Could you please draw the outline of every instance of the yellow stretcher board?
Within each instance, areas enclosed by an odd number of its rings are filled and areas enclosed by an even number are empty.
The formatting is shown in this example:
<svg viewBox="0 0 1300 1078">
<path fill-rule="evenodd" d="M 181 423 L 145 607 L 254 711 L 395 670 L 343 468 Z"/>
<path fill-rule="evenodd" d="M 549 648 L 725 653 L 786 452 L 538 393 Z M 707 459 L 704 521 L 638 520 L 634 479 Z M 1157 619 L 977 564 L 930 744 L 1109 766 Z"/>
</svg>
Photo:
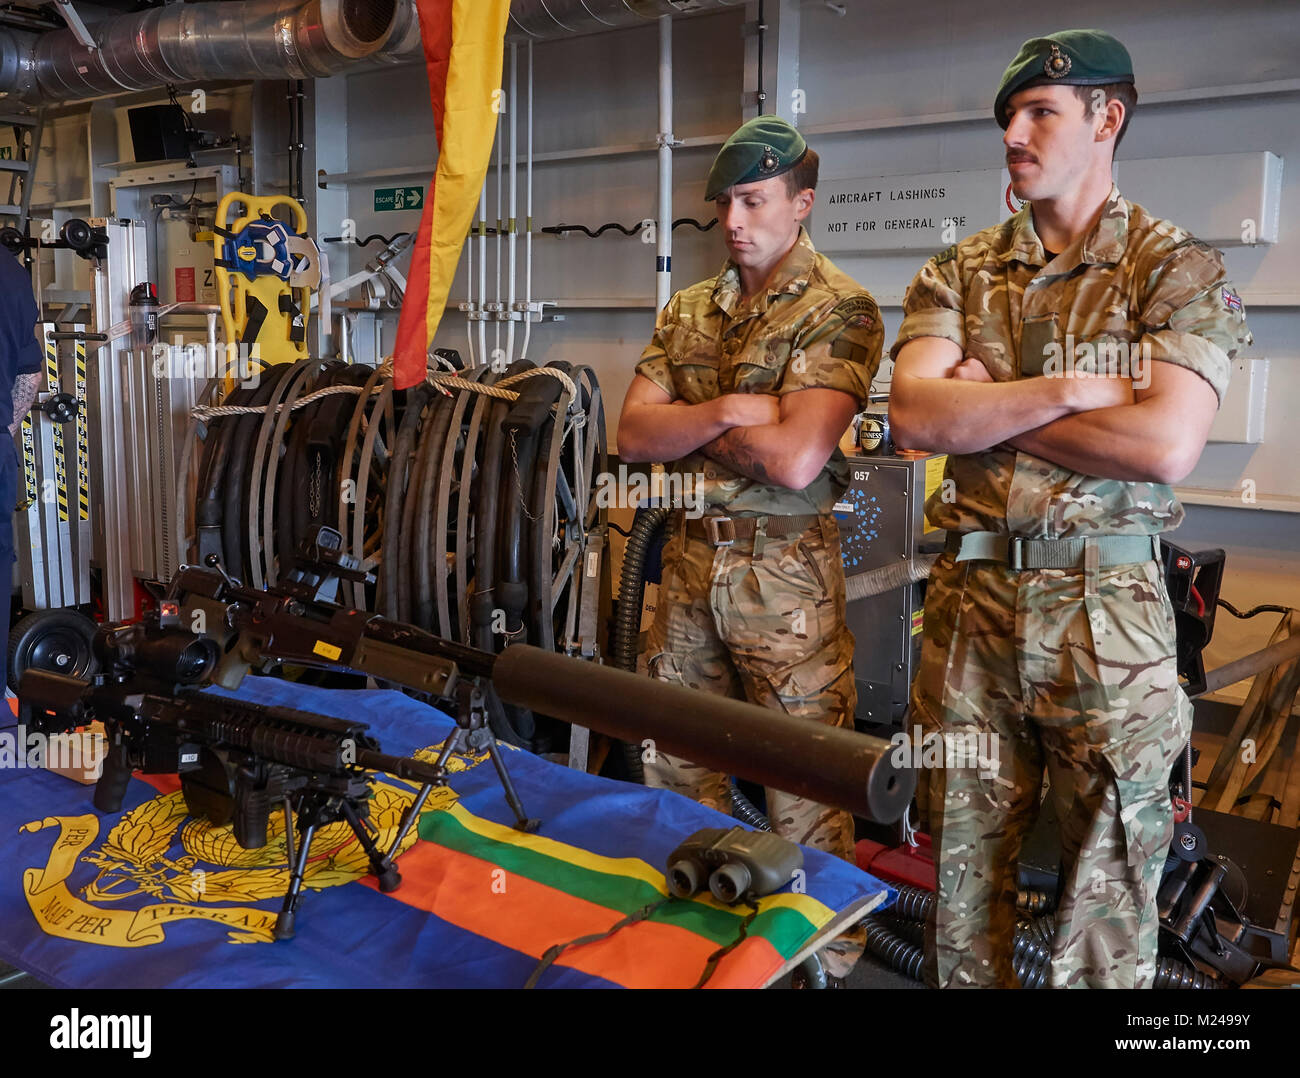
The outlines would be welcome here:
<svg viewBox="0 0 1300 1078">
<path fill-rule="evenodd" d="M 213 243 L 221 314 L 227 345 L 246 345 L 247 355 L 260 365 L 295 362 L 308 356 L 306 322 L 310 308 L 311 286 L 294 287 L 289 280 L 295 261 L 289 247 L 306 236 L 307 216 L 301 204 L 286 195 L 256 196 L 231 191 L 222 198 L 217 209 Z M 288 208 L 292 226 L 276 220 L 271 212 L 281 205 Z M 236 204 L 243 204 L 246 213 L 232 220 L 228 218 Z"/>
</svg>

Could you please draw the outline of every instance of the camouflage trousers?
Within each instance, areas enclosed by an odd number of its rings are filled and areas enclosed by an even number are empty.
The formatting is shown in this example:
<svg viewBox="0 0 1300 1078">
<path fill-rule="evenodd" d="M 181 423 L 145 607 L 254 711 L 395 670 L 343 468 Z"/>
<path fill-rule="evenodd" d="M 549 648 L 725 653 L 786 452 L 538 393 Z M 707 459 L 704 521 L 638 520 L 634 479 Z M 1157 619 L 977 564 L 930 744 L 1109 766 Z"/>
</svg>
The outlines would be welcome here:
<svg viewBox="0 0 1300 1078">
<path fill-rule="evenodd" d="M 1154 978 L 1158 927 L 1156 895 L 1174 826 L 1168 786 L 1171 769 L 1191 732 L 1191 704 L 1177 683 L 1173 614 L 1156 561 L 1083 571 L 1035 570 L 1016 572 L 986 561 L 956 563 L 946 554 L 932 570 L 925 606 L 922 660 L 912 691 L 912 716 L 926 737 L 981 746 L 976 760 L 968 753 L 949 754 L 921 773 L 919 802 L 933 841 L 938 886 L 935 914 L 927 928 L 926 979 L 933 986 L 1018 986 L 1012 962 L 1018 856 L 1023 838 L 1038 816 L 1045 767 L 1061 826 L 1063 889 L 1052 950 L 1051 987 L 1150 987 Z"/>
<path fill-rule="evenodd" d="M 831 516 L 798 537 L 755 537 L 716 550 L 703 540 L 685 536 L 679 517 L 668 525 L 676 530 L 665 545 L 658 605 L 647 647 L 649 671 L 656 678 L 722 696 L 741 699 L 811 721 L 851 728 L 857 698 L 852 670 L 854 640 L 844 622 L 845 595 L 838 527 Z M 775 834 L 855 862 L 853 821 L 850 813 L 770 788 L 766 792 L 768 814 Z M 659 751 L 645 766 L 646 784 L 675 791 L 729 814 L 728 776 Z M 844 977 L 862 953 L 866 932 L 860 926 L 834 940 L 820 954 L 829 974 Z"/>
</svg>

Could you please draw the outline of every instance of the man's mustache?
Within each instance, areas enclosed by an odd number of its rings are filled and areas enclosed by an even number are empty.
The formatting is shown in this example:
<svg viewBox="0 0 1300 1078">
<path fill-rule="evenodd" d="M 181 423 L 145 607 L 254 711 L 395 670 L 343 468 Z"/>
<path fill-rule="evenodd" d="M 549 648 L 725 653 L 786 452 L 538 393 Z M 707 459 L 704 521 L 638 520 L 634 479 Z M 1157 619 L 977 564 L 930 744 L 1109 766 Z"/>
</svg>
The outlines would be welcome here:
<svg viewBox="0 0 1300 1078">
<path fill-rule="evenodd" d="M 1005 162 L 1009 165 L 1013 163 L 1036 163 L 1036 159 L 1033 155 L 1023 152 L 1017 153 L 1007 153 Z"/>
</svg>

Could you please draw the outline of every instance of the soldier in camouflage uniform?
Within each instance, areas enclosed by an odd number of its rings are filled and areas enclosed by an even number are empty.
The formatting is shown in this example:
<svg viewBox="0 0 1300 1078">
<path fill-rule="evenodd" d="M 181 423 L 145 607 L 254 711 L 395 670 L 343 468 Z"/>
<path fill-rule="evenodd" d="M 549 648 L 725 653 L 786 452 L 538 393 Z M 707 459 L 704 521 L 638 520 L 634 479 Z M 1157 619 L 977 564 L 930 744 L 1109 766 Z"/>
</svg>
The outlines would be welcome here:
<svg viewBox="0 0 1300 1078">
<path fill-rule="evenodd" d="M 1030 202 L 1006 222 L 973 235 L 927 261 L 906 292 L 891 399 L 891 423 L 899 444 L 949 451 L 944 484 L 925 506 L 933 523 L 948 530 L 948 549 L 932 571 L 925 605 L 923 654 L 912 694 L 913 718 L 928 734 L 980 734 L 997 766 L 935 767 L 923 780 L 922 813 L 933 837 L 939 894 L 925 949 L 927 981 L 938 986 L 1016 986 L 1011 960 L 1018 853 L 1038 811 L 1044 767 L 1061 824 L 1062 882 L 1050 982 L 1054 987 L 1149 987 L 1155 971 L 1158 923 L 1155 896 L 1172 833 L 1169 772 L 1190 733 L 1190 703 L 1177 683 L 1174 618 L 1158 560 L 1158 535 L 1179 525 L 1184 513 L 1170 487 L 1193 468 L 1228 380 L 1231 359 L 1248 339 L 1241 302 L 1226 279 L 1220 253 L 1122 197 L 1110 181 L 1110 159 L 1136 98 L 1129 55 L 1115 39 L 1098 31 L 1066 31 L 1027 42 L 1006 74 L 995 104 L 1016 195 Z"/>
<path fill-rule="evenodd" d="M 717 276 L 676 293 L 659 315 L 653 339 L 644 351 L 620 421 L 618 447 L 623 460 L 669 460 L 669 472 L 692 476 L 706 516 L 699 520 L 677 513 L 664 549 L 662 583 L 647 652 L 651 676 L 711 693 L 747 700 L 815 722 L 852 727 L 856 698 L 852 667 L 854 641 L 844 622 L 845 595 L 838 529 L 831 507 L 847 484 L 846 463 L 836 443 L 866 399 L 882 353 L 882 327 L 871 295 L 815 251 L 801 223 L 812 206 L 817 158 L 792 126 L 770 115 L 745 124 L 725 144 L 710 175 L 706 198 L 714 199 L 732 257 Z M 768 813 L 775 833 L 854 861 L 854 835 L 851 815 L 774 789 L 767 791 Z M 660 752 L 646 766 L 647 783 L 677 791 L 727 813 L 728 777 Z M 829 975 L 842 978 L 860 956 L 864 935 L 860 928 L 831 943 L 821 954 Z"/>
</svg>

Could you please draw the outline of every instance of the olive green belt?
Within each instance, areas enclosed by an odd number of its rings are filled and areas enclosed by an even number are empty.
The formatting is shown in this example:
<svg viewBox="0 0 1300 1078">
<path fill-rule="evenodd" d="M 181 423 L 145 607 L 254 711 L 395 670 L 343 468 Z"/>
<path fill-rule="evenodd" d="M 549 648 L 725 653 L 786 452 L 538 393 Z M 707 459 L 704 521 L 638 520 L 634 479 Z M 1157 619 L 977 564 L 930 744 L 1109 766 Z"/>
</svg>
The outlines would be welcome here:
<svg viewBox="0 0 1300 1078">
<path fill-rule="evenodd" d="M 797 515 L 767 515 L 736 517 L 715 514 L 697 518 L 687 518 L 685 522 L 686 535 L 691 538 L 703 539 L 715 547 L 728 546 L 736 541 L 753 539 L 760 529 L 768 537 L 787 537 L 800 534 L 818 524 L 821 519 L 817 514 Z"/>
<path fill-rule="evenodd" d="M 1160 557 L 1159 537 L 1152 535 L 1110 535 L 1082 538 L 1058 539 L 1032 539 L 989 532 L 949 533 L 946 545 L 947 552 L 955 555 L 955 561 L 990 560 L 1005 564 L 1014 571 L 1038 569 L 1085 569 L 1089 544 L 1096 550 L 1097 567 L 1105 567 L 1142 562 Z"/>
</svg>

